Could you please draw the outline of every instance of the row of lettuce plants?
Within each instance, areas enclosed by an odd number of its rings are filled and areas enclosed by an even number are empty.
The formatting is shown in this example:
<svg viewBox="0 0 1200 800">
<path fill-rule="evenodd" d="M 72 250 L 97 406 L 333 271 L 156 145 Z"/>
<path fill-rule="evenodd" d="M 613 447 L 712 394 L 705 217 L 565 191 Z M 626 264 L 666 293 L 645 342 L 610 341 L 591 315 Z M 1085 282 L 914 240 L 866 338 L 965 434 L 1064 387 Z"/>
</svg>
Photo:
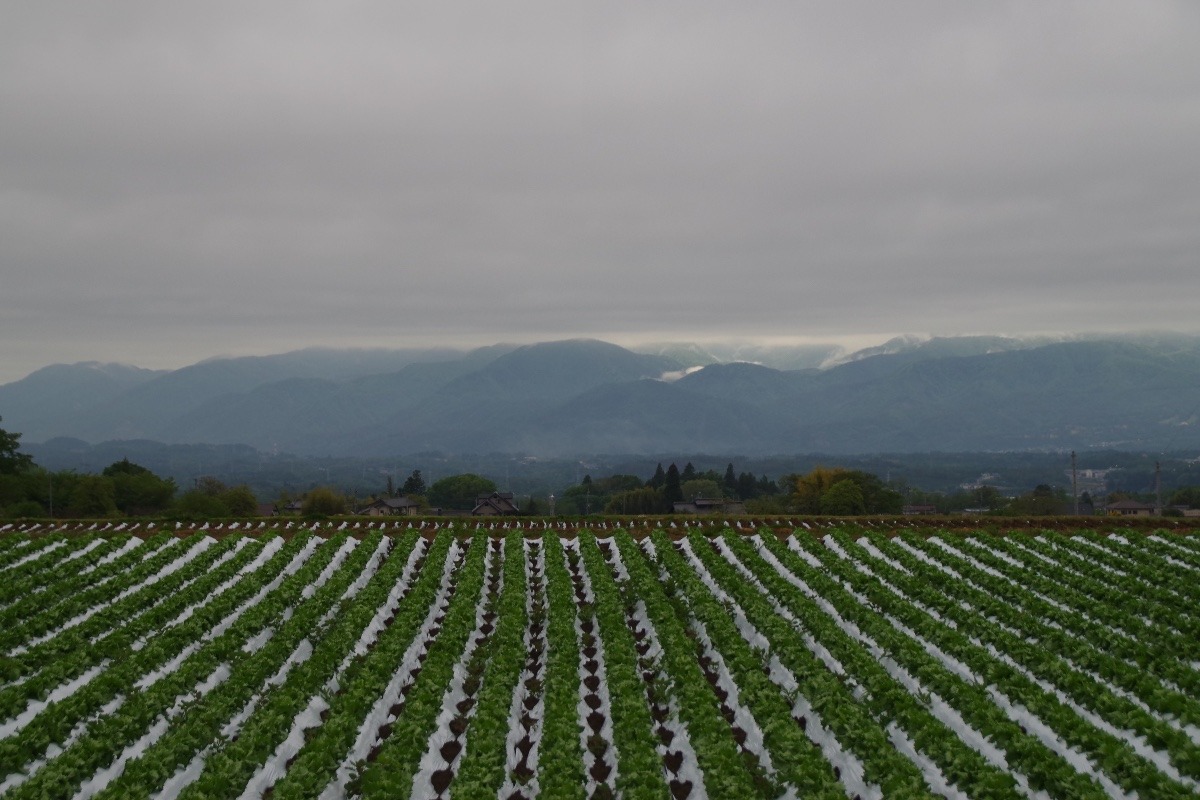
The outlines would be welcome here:
<svg viewBox="0 0 1200 800">
<path fill-rule="evenodd" d="M 491 553 L 490 540 L 481 537 L 472 544 L 463 569 L 456 580 L 455 594 L 447 610 L 439 633 L 428 649 L 420 671 L 391 722 L 361 779 L 362 797 L 405 797 L 410 795 L 421 758 L 432 735 L 443 705 L 443 698 L 468 641 L 479 629 L 478 608 L 486 602 L 485 583 Z"/>
<path fill-rule="evenodd" d="M 326 698 L 329 707 L 322 715 L 321 724 L 307 732 L 305 744 L 280 780 L 274 785 L 273 798 L 316 798 L 331 784 L 342 785 L 339 770 L 348 758 L 353 766 L 361 759 L 363 763 L 356 768 L 366 767 L 367 751 L 358 758 L 356 749 L 360 739 L 365 739 L 368 751 L 379 733 L 375 710 L 381 702 L 385 713 L 396 701 L 389 696 L 389 689 L 396 689 L 397 698 L 411 683 L 410 670 L 420 672 L 421 665 L 409 667 L 411 651 L 427 646 L 426 637 L 437 637 L 440 632 L 431 622 L 445 616 L 447 604 L 459 597 L 458 591 L 462 586 L 466 554 L 453 536 L 441 536 L 434 541 L 409 592 L 396 607 L 384 629 L 366 652 L 353 658 L 337 680 L 337 688 Z M 471 548 L 472 568 L 482 578 L 484 555 L 481 548 Z M 394 686 L 394 677 L 405 682 L 399 687 Z"/>
<path fill-rule="evenodd" d="M 860 607 L 838 585 L 827 579 L 770 535 L 756 544 L 730 539 L 727 545 L 764 583 L 782 594 L 789 608 L 804 615 L 807 624 L 818 626 L 826 633 L 822 639 L 846 663 L 855 663 L 857 671 L 868 672 L 875 661 L 896 684 L 894 697 L 901 703 L 905 694 L 927 702 L 946 723 L 946 733 L 934 739 L 914 728 L 911 735 L 932 758 L 943 754 L 933 744 L 961 740 L 982 756 L 990 753 L 993 746 L 1003 753 L 1002 760 L 991 754 L 981 775 L 988 783 L 973 788 L 972 762 L 979 764 L 979 757 L 953 758 L 938 762 L 948 778 L 971 796 L 999 791 L 1012 792 L 1014 780 L 1022 791 L 1046 789 L 1084 796 L 1102 796 L 1101 790 L 1081 776 L 993 704 L 984 686 L 952 669 L 878 615 Z M 874 693 L 877 682 L 867 685 Z"/>
<path fill-rule="evenodd" d="M 846 796 L 842 785 L 833 774 L 832 767 L 793 716 L 793 699 L 788 697 L 782 688 L 772 682 L 763 667 L 765 651 L 754 647 L 743 635 L 731 613 L 732 609 L 718 600 L 714 591 L 717 587 L 707 585 L 665 533 L 658 531 L 652 537 L 655 561 L 665 572 L 664 586 L 678 616 L 692 626 L 700 626 L 714 644 L 763 734 L 763 742 L 779 780 L 803 797 L 835 798 Z"/>
<path fill-rule="evenodd" d="M 961 664 L 977 682 L 987 685 L 994 702 L 1028 710 L 1030 722 L 1040 723 L 1048 729 L 1041 739 L 1062 758 L 1070 757 L 1067 748 L 1084 753 L 1095 768 L 1076 762 L 1072 765 L 1089 773 L 1109 793 L 1114 783 L 1131 792 L 1153 792 L 1162 797 L 1184 796 L 1188 794 L 1139 755 L 1122 739 L 1089 723 L 1045 686 L 1030 677 L 1001 652 L 972 640 L 964 631 L 932 617 L 887 588 L 841 562 L 808 537 L 795 539 L 820 560 L 836 581 L 778 543 L 766 543 L 786 569 L 799 576 L 859 626 L 879 633 L 889 650 L 899 653 L 917 641 L 926 657 L 951 668 Z M 1008 647 L 1017 654 L 1033 647 L 1012 636 Z M 1065 683 L 1081 677 L 1062 665 L 1056 676 Z M 921 587 L 920 599 L 932 604 L 932 589 Z M 907 631 L 898 630 L 897 622 L 907 627 Z M 996 636 L 1007 636 L 996 626 Z M 995 624 L 982 622 L 977 628 Z"/>
<path fill-rule="evenodd" d="M 38 575 L 45 570 L 50 570 L 70 554 L 86 546 L 89 541 L 83 537 L 70 537 L 63 534 L 53 534 L 38 542 L 37 546 L 15 558 L 2 568 L 6 582 L 20 584 L 31 578 L 36 580 Z M 0 599 L 9 600 L 15 595 L 9 595 L 6 589 L 0 586 Z"/>
<path fill-rule="evenodd" d="M 137 564 L 143 555 L 143 550 L 149 552 L 142 540 L 132 536 L 124 536 L 118 547 L 103 550 L 94 558 L 87 558 L 84 563 L 75 565 L 59 578 L 47 582 L 39 589 L 22 596 L 4 607 L 0 614 L 0 625 L 6 628 L 19 623 L 57 604 L 71 599 L 94 587 L 99 587 L 112 581 Z M 120 541 L 120 537 L 114 537 L 114 541 Z"/>
<path fill-rule="evenodd" d="M 1187 649 L 1187 644 L 1161 626 L 1147 623 L 1120 602 L 1100 601 L 1072 587 L 1072 571 L 1046 554 L 1036 554 L 1026 546 L 1027 538 L 1000 537 L 983 542 L 974 538 L 964 540 L 971 551 L 928 543 L 943 541 L 937 536 L 928 540 L 906 537 L 914 550 L 945 563 L 956 558 L 955 567 L 973 566 L 968 559 L 978 562 L 999 574 L 1009 584 L 1001 596 L 1018 594 L 1015 603 L 1031 603 L 1040 600 L 1046 618 L 1085 638 L 1099 649 L 1106 651 L 1154 677 L 1179 688 L 1191 697 L 1200 696 L 1200 676 L 1180 659 L 1180 649 Z M 996 590 L 1003 589 L 995 582 L 978 577 L 980 584 Z M 1007 556 L 1020 562 L 1023 567 L 1015 568 L 995 554 Z"/>
<path fill-rule="evenodd" d="M 178 585 L 171 581 L 174 591 L 152 600 L 149 593 L 135 592 L 118 604 L 99 603 L 95 608 L 97 612 L 85 623 L 71 628 L 21 656 L 18 664 L 31 671 L 19 685 L 5 688 L 0 694 L 0 708 L 7 715 L 39 699 L 43 700 L 65 685 L 102 663 L 126 658 L 139 647 L 139 637 L 154 634 L 186 609 L 191 609 L 212 599 L 217 582 L 244 566 L 262 546 L 253 542 L 216 571 L 204 572 L 200 564 L 181 570 L 183 583 Z M 40 667 L 35 658 L 48 659 Z M 95 639 L 87 636 L 92 630 L 97 632 Z M 156 558 L 144 563 L 155 564 Z"/>
<path fill-rule="evenodd" d="M 155 593 L 150 591 L 132 600 L 128 599 L 173 564 L 183 559 L 190 559 L 181 563 L 188 564 L 205 550 L 205 537 L 196 536 L 173 547 L 171 537 L 148 558 L 139 562 L 117 579 L 86 590 L 59 603 L 44 607 L 12 629 L 0 632 L 0 647 L 9 657 L 14 665 L 43 663 L 57 655 L 79 647 L 79 639 L 92 638 L 106 630 L 96 618 L 98 612 L 104 612 L 101 617 L 110 621 L 122 619 L 120 612 L 127 609 L 130 614 Z M 68 630 L 75 641 L 65 646 L 55 640 Z M 111 605 L 127 600 L 116 613 L 108 613 Z M 191 565 L 192 570 L 202 571 L 207 560 Z"/>
<path fill-rule="evenodd" d="M 517 721 L 511 718 L 513 701 L 526 661 L 526 632 L 530 621 L 528 597 L 530 585 L 525 546 L 519 533 L 509 532 L 504 539 L 505 554 L 503 590 L 495 609 L 496 629 L 486 654 L 486 668 L 478 695 L 477 711 L 467 731 L 465 751 L 451 787 L 454 796 L 460 798 L 495 798 L 507 777 L 509 731 L 517 726 Z"/>
<path fill-rule="evenodd" d="M 1171 765 L 1158 763 L 1158 769 L 1174 780 L 1195 789 L 1199 786 L 1183 777 L 1194 773 L 1200 751 L 1180 727 L 1174 727 L 1110 687 L 1103 679 L 1080 669 L 1075 662 L 1085 660 L 1090 647 L 1071 641 L 1055 641 L 1050 648 L 1047 642 L 1026 639 L 966 601 L 971 591 L 958 588 L 951 594 L 886 567 L 879 567 L 887 576 L 892 590 L 908 600 L 916 600 L 961 634 L 969 638 L 973 645 L 986 647 L 1000 660 L 1046 691 L 1055 695 L 1087 722 L 1126 742 L 1139 756 L 1157 763 L 1165 754 Z M 1001 604 L 989 604 L 987 610 L 999 616 L 1009 616 Z M 841 549 L 850 546 L 849 537 L 841 534 Z M 906 607 L 900 606 L 910 617 L 922 618 Z M 839 574 L 845 575 L 844 562 L 837 562 Z M 883 593 L 873 587 L 874 600 Z"/>
<path fill-rule="evenodd" d="M 1136 547 L 1127 545 L 1123 552 L 1115 552 L 1118 537 L 1087 532 L 1083 532 L 1070 537 L 1056 537 L 1055 541 L 1060 549 L 1086 561 L 1090 561 L 1116 578 L 1122 589 L 1129 589 L 1149 596 L 1173 614 L 1172 625 L 1186 635 L 1194 636 L 1200 628 L 1196 607 L 1200 600 L 1200 590 L 1197 586 L 1195 571 L 1188 568 L 1175 568 L 1155 556 L 1144 546 Z"/>
<path fill-rule="evenodd" d="M 204 744 L 220 740 L 222 728 L 244 708 L 284 666 L 306 656 L 309 662 L 315 647 L 323 644 L 330 632 L 340 627 L 350 606 L 342 601 L 348 588 L 369 565 L 382 537 L 375 534 L 354 547 L 354 539 L 332 540 L 326 549 L 336 551 L 335 556 L 315 579 L 292 594 L 287 605 L 277 601 L 280 612 L 266 623 L 271 634 L 262 645 L 248 650 L 244 641 L 236 650 L 228 651 L 222 663 L 229 664 L 230 676 L 198 701 L 187 704 L 164 735 L 126 764 L 122 773 L 108 782 L 99 797 L 108 798 L 145 797 L 163 785 L 164 779 L 188 764 Z M 336 564 L 343 554 L 344 559 L 322 584 L 321 580 L 330 564 Z"/>
<path fill-rule="evenodd" d="M 5 615 L 14 602 L 31 597 L 101 561 L 108 553 L 120 549 L 130 537 L 128 535 L 109 537 L 88 534 L 71 540 L 69 545 L 49 554 L 44 565 L 35 561 L 25 565 L 31 569 L 18 569 L 1 571 L 4 580 L 0 582 L 0 607 Z"/>
<path fill-rule="evenodd" d="M 788 600 L 796 591 L 783 581 L 772 581 L 770 573 L 738 569 L 753 550 L 735 554 L 725 548 L 742 543 L 736 533 L 712 542 L 696 532 L 688 535 L 692 549 L 719 586 L 734 599 L 751 623 L 769 641 L 771 653 L 795 676 L 797 693 L 805 698 L 841 748 L 861 763 L 864 780 L 884 796 L 920 795 L 930 791 L 917 766 L 894 750 L 885 730 L 886 724 L 875 719 L 863 700 L 881 710 L 890 705 L 888 695 L 899 698 L 901 690 L 884 670 L 870 668 L 874 662 L 864 650 L 846 640 L 834 623 L 822 614 L 811 614 L 805 603 Z M 836 671 L 827 663 L 836 659 Z M 780 612 L 786 609 L 791 619 Z"/>
<path fill-rule="evenodd" d="M 704 789 L 711 795 L 733 797 L 778 797 L 782 789 L 766 775 L 756 757 L 739 749 L 730 721 L 725 718 L 720 701 L 701 668 L 699 644 L 667 597 L 679 591 L 672 585 L 664 587 L 627 532 L 619 531 L 613 536 L 628 577 L 626 602 L 642 602 L 662 651 L 660 669 L 666 679 L 667 689 L 678 705 L 680 718 L 687 727 L 687 734 L 704 776 Z"/>
<path fill-rule="evenodd" d="M 11 797 L 72 797 L 78 785 L 119 758 L 126 747 L 137 742 L 165 715 L 178 714 L 200 686 L 227 680 L 232 666 L 249 656 L 244 644 L 265 628 L 281 626 L 285 611 L 296 608 L 306 587 L 313 583 L 336 554 L 341 542 L 335 539 L 314 550 L 312 556 L 243 614 L 237 607 L 226 608 L 220 634 L 212 635 L 212 630 L 194 631 L 182 648 L 176 640 L 172 658 L 165 658 L 157 646 L 167 647 L 166 640 L 187 624 L 164 634 L 89 684 L 123 696 L 125 701 L 112 713 L 90 722 L 86 733 L 13 792 Z M 148 668 L 147 662 L 158 664 L 158 668 Z"/>
<path fill-rule="evenodd" d="M 542 537 L 547 614 L 546 633 L 546 657 L 543 714 L 537 776 L 538 787 L 545 796 L 574 800 L 584 800 L 586 783 L 578 711 L 580 688 L 579 676 L 582 648 L 577 630 L 578 619 L 571 578 L 567 570 L 562 544 L 557 534 Z"/>
<path fill-rule="evenodd" d="M 624 609 L 625 604 L 591 533 L 582 533 L 574 543 L 590 581 L 595 603 L 593 611 L 605 658 L 605 671 L 603 676 L 610 704 L 613 742 L 617 764 L 616 788 L 619 795 L 630 800 L 666 797 L 668 790 L 663 761 L 657 749 L 652 718 L 643 679 L 638 666 L 638 656 L 635 641 L 626 623 Z"/>
<path fill-rule="evenodd" d="M 136 684 L 145 675 L 167 663 L 232 617 L 260 591 L 258 582 L 245 581 L 215 600 L 186 622 L 160 634 L 143 648 L 113 662 L 112 666 L 80 689 L 36 716 L 17 736 L 0 741 L 0 771 L 19 771 L 24 765 L 41 758 L 50 746 L 63 747 L 72 736 L 80 721 L 91 720 L 112 703 L 120 704 L 137 691 Z M 296 537 L 263 567 L 263 578 L 272 580 L 281 576 L 286 568 L 306 553 L 307 537 Z M 95 723 L 86 723 L 85 729 Z"/>
<path fill-rule="evenodd" d="M 306 640 L 309 648 L 293 666 L 286 665 L 263 682 L 234 718 L 226 722 L 214 738 L 207 741 L 200 736 L 191 744 L 207 748 L 192 774 L 173 776 L 176 797 L 219 797 L 236 795 L 290 735 L 292 729 L 286 723 L 297 719 L 332 677 L 353 649 L 379 606 L 384 603 L 395 584 L 402 580 L 407 566 L 406 557 L 415 543 L 415 534 L 392 543 L 386 558 L 366 584 L 352 596 L 344 594 L 338 602 L 339 614 L 329 622 L 328 628 L 317 641 Z M 368 547 L 374 540 L 373 535 L 363 543 Z"/>
<path fill-rule="evenodd" d="M 1131 632 L 1141 640 L 1151 637 L 1161 640 L 1177 641 L 1186 646 L 1188 640 L 1180 640 L 1179 633 L 1186 633 L 1193 641 L 1200 637 L 1200 626 L 1186 623 L 1169 605 L 1164 606 L 1162 600 L 1144 587 L 1133 594 L 1114 585 L 1114 576 L 1093 562 L 1059 546 L 1056 541 L 1060 535 L 1026 536 L 1020 538 L 1021 546 L 1047 556 L 1062 567 L 1055 576 L 1063 585 L 1089 597 L 1097 604 L 1119 609 L 1130 617 L 1135 626 Z"/>
<path fill-rule="evenodd" d="M 1093 637 L 1081 636 L 1061 623 L 1071 616 L 1014 585 L 989 575 L 971 564 L 969 560 L 948 558 L 960 568 L 960 580 L 952 584 L 938 580 L 934 568 L 882 537 L 871 536 L 869 541 L 879 554 L 926 584 L 941 589 L 942 603 L 954 605 L 946 613 L 954 620 L 963 611 L 958 602 L 967 602 L 977 613 L 1004 625 L 1044 651 L 1068 659 L 1073 665 L 1112 686 L 1117 691 L 1128 693 L 1149 711 L 1189 724 L 1200 723 L 1200 702 L 1195 698 L 1169 688 L 1135 663 L 1103 647 L 1114 637 L 1101 626 L 1076 626 L 1092 631 Z M 883 560 L 883 567 L 872 561 L 872 567 L 893 578 L 897 577 L 893 567 Z"/>
</svg>

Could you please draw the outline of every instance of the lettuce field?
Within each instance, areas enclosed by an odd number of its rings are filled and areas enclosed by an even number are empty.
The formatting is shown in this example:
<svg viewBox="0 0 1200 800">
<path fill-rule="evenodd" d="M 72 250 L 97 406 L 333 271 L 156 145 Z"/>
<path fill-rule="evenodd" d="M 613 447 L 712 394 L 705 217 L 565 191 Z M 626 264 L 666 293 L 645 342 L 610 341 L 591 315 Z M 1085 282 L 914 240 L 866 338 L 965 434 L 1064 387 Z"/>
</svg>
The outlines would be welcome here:
<svg viewBox="0 0 1200 800">
<path fill-rule="evenodd" d="M 551 522 L 517 527 L 471 522 L 429 529 L 387 523 L 190 530 L 13 528 L 0 531 L 0 796 L 7 798 L 627 798 L 1188 798 L 1200 795 L 1200 536 L 1121 529 L 987 534 L 844 525 L 606 528 L 567 530 Z"/>
</svg>

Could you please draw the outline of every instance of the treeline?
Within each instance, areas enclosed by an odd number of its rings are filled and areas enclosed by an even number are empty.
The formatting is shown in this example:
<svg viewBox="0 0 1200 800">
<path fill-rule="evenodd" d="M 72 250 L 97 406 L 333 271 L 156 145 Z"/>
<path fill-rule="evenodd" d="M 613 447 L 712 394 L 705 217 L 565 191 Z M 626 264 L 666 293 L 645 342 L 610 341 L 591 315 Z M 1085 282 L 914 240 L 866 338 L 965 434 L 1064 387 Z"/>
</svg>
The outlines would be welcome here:
<svg viewBox="0 0 1200 800">
<path fill-rule="evenodd" d="M 564 489 L 556 500 L 556 513 L 565 515 L 610 514 L 623 515 L 672 513 L 676 503 L 700 500 L 721 501 L 712 505 L 713 510 L 730 509 L 729 513 L 767 514 L 788 513 L 839 515 L 866 514 L 899 514 L 904 502 L 902 495 L 886 486 L 878 476 L 858 470 L 819 467 L 803 475 L 787 474 L 778 481 L 746 471 L 737 472 L 731 462 L 722 473 L 712 469 L 700 472 L 689 461 L 681 471 L 673 462 L 665 470 L 660 462 L 651 478 L 644 481 L 635 475 L 621 474 L 595 479 L 588 475 L 578 484 Z"/>
</svg>

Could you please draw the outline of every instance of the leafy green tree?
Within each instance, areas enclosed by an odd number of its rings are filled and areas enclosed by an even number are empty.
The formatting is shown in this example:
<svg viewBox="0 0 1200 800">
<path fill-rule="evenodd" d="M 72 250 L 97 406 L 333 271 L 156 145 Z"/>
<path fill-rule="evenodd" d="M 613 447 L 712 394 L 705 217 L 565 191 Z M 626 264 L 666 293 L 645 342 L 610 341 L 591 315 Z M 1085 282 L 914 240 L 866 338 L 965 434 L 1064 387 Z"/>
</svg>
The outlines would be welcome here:
<svg viewBox="0 0 1200 800">
<path fill-rule="evenodd" d="M 662 491 L 649 486 L 633 489 L 612 495 L 606 504 L 603 510 L 605 514 L 656 514 L 663 513 L 669 510 L 665 503 Z"/>
<path fill-rule="evenodd" d="M 696 498 L 715 499 L 723 498 L 722 488 L 715 482 L 709 479 L 694 479 L 683 482 L 681 486 L 682 497 L 686 500 L 691 500 Z"/>
<path fill-rule="evenodd" d="M 558 493 L 557 511 L 564 514 L 586 514 L 602 511 L 613 498 L 621 493 L 642 487 L 642 480 L 635 475 L 627 474 L 616 474 L 596 480 L 587 474 L 579 484 L 564 489 Z"/>
<path fill-rule="evenodd" d="M 46 510 L 40 503 L 33 500 L 23 500 L 8 506 L 4 510 L 4 516 L 11 519 L 41 517 L 45 516 Z"/>
<path fill-rule="evenodd" d="M 107 466 L 101 474 L 112 481 L 114 489 L 114 502 L 121 513 L 127 515 L 158 512 L 168 508 L 177 490 L 174 480 L 160 478 L 148 469 L 132 462 L 126 458 Z"/>
<path fill-rule="evenodd" d="M 1200 508 L 1200 487 L 1192 486 L 1178 488 L 1169 497 L 1168 505 L 1182 505 L 1191 508 Z"/>
<path fill-rule="evenodd" d="M 1007 513 L 1019 515 L 1038 516 L 1056 515 L 1066 513 L 1069 504 L 1065 490 L 1056 488 L 1046 484 L 1039 484 L 1031 491 L 1014 498 L 1007 508 Z M 1110 502 L 1114 496 L 1110 495 Z"/>
<path fill-rule="evenodd" d="M 174 514 L 183 519 L 199 520 L 232 516 L 230 510 L 220 497 L 194 488 L 183 493 L 176 501 L 174 507 Z"/>
<path fill-rule="evenodd" d="M 401 488 L 401 493 L 408 497 L 419 496 L 426 496 L 428 490 L 420 470 L 413 471 L 405 481 Z"/>
<path fill-rule="evenodd" d="M 27 469 L 33 465 L 33 461 L 30 455 L 19 452 L 19 441 L 22 435 L 18 433 L 12 433 L 0 428 L 0 474 L 17 474 Z"/>
<path fill-rule="evenodd" d="M 832 485 L 821 494 L 820 501 L 820 510 L 822 514 L 839 516 L 858 515 L 866 513 L 867 507 L 861 488 L 853 479 L 843 478 Z"/>
<path fill-rule="evenodd" d="M 228 508 L 231 516 L 247 517 L 256 515 L 258 511 L 258 500 L 248 485 L 243 484 L 229 489 L 222 495 L 222 499 Z"/>
<path fill-rule="evenodd" d="M 844 480 L 850 480 L 857 486 L 862 497 L 865 511 L 857 513 L 882 514 L 898 514 L 903 510 L 903 496 L 885 485 L 876 475 L 858 470 L 850 470 L 839 467 L 834 468 L 818 467 L 805 475 L 793 478 L 793 504 L 797 511 L 808 514 L 829 513 L 822 506 L 822 498 L 832 486 Z"/>
<path fill-rule="evenodd" d="M 317 518 L 337 515 L 346 513 L 346 497 L 332 487 L 322 486 L 315 488 L 308 492 L 302 503 L 302 514 L 307 517 Z"/>
<path fill-rule="evenodd" d="M 197 479 L 195 488 L 202 493 L 212 496 L 219 496 L 225 492 L 228 487 L 220 480 L 212 476 L 203 476 Z"/>
<path fill-rule="evenodd" d="M 464 510 L 475 508 L 477 497 L 489 495 L 499 490 L 493 481 L 473 473 L 466 473 L 439 479 L 429 487 L 427 498 L 432 506 Z"/>
<path fill-rule="evenodd" d="M 821 513 L 820 497 L 839 480 L 843 478 L 848 471 L 840 468 L 832 469 L 818 466 L 803 476 L 795 476 L 793 486 L 793 502 L 797 512 L 805 514 L 817 514 Z"/>
<path fill-rule="evenodd" d="M 93 475 L 82 476 L 72 493 L 70 501 L 70 507 L 75 514 L 82 517 L 97 517 L 114 516 L 118 514 L 118 510 L 115 500 L 114 484 L 111 478 Z"/>
</svg>

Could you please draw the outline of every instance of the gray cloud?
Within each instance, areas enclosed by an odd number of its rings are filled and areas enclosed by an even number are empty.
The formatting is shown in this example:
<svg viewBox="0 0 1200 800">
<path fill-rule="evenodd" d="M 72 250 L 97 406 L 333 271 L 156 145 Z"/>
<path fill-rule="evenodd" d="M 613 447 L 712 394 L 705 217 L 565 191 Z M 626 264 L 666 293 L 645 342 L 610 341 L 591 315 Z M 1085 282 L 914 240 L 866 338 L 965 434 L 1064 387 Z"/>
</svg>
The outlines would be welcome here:
<svg viewBox="0 0 1200 800">
<path fill-rule="evenodd" d="M 221 353 L 269 352 L 314 344 L 478 343 L 594 334 L 618 340 L 693 336 L 837 338 L 898 332 L 1069 331 L 1152 328 L 1194 329 L 1200 246 L 1200 9 L 1190 2 L 1139 3 L 504 3 L 163 3 L 9 4 L 0 46 L 0 382 L 50 362 L 103 358 L 166 367 Z"/>
</svg>

